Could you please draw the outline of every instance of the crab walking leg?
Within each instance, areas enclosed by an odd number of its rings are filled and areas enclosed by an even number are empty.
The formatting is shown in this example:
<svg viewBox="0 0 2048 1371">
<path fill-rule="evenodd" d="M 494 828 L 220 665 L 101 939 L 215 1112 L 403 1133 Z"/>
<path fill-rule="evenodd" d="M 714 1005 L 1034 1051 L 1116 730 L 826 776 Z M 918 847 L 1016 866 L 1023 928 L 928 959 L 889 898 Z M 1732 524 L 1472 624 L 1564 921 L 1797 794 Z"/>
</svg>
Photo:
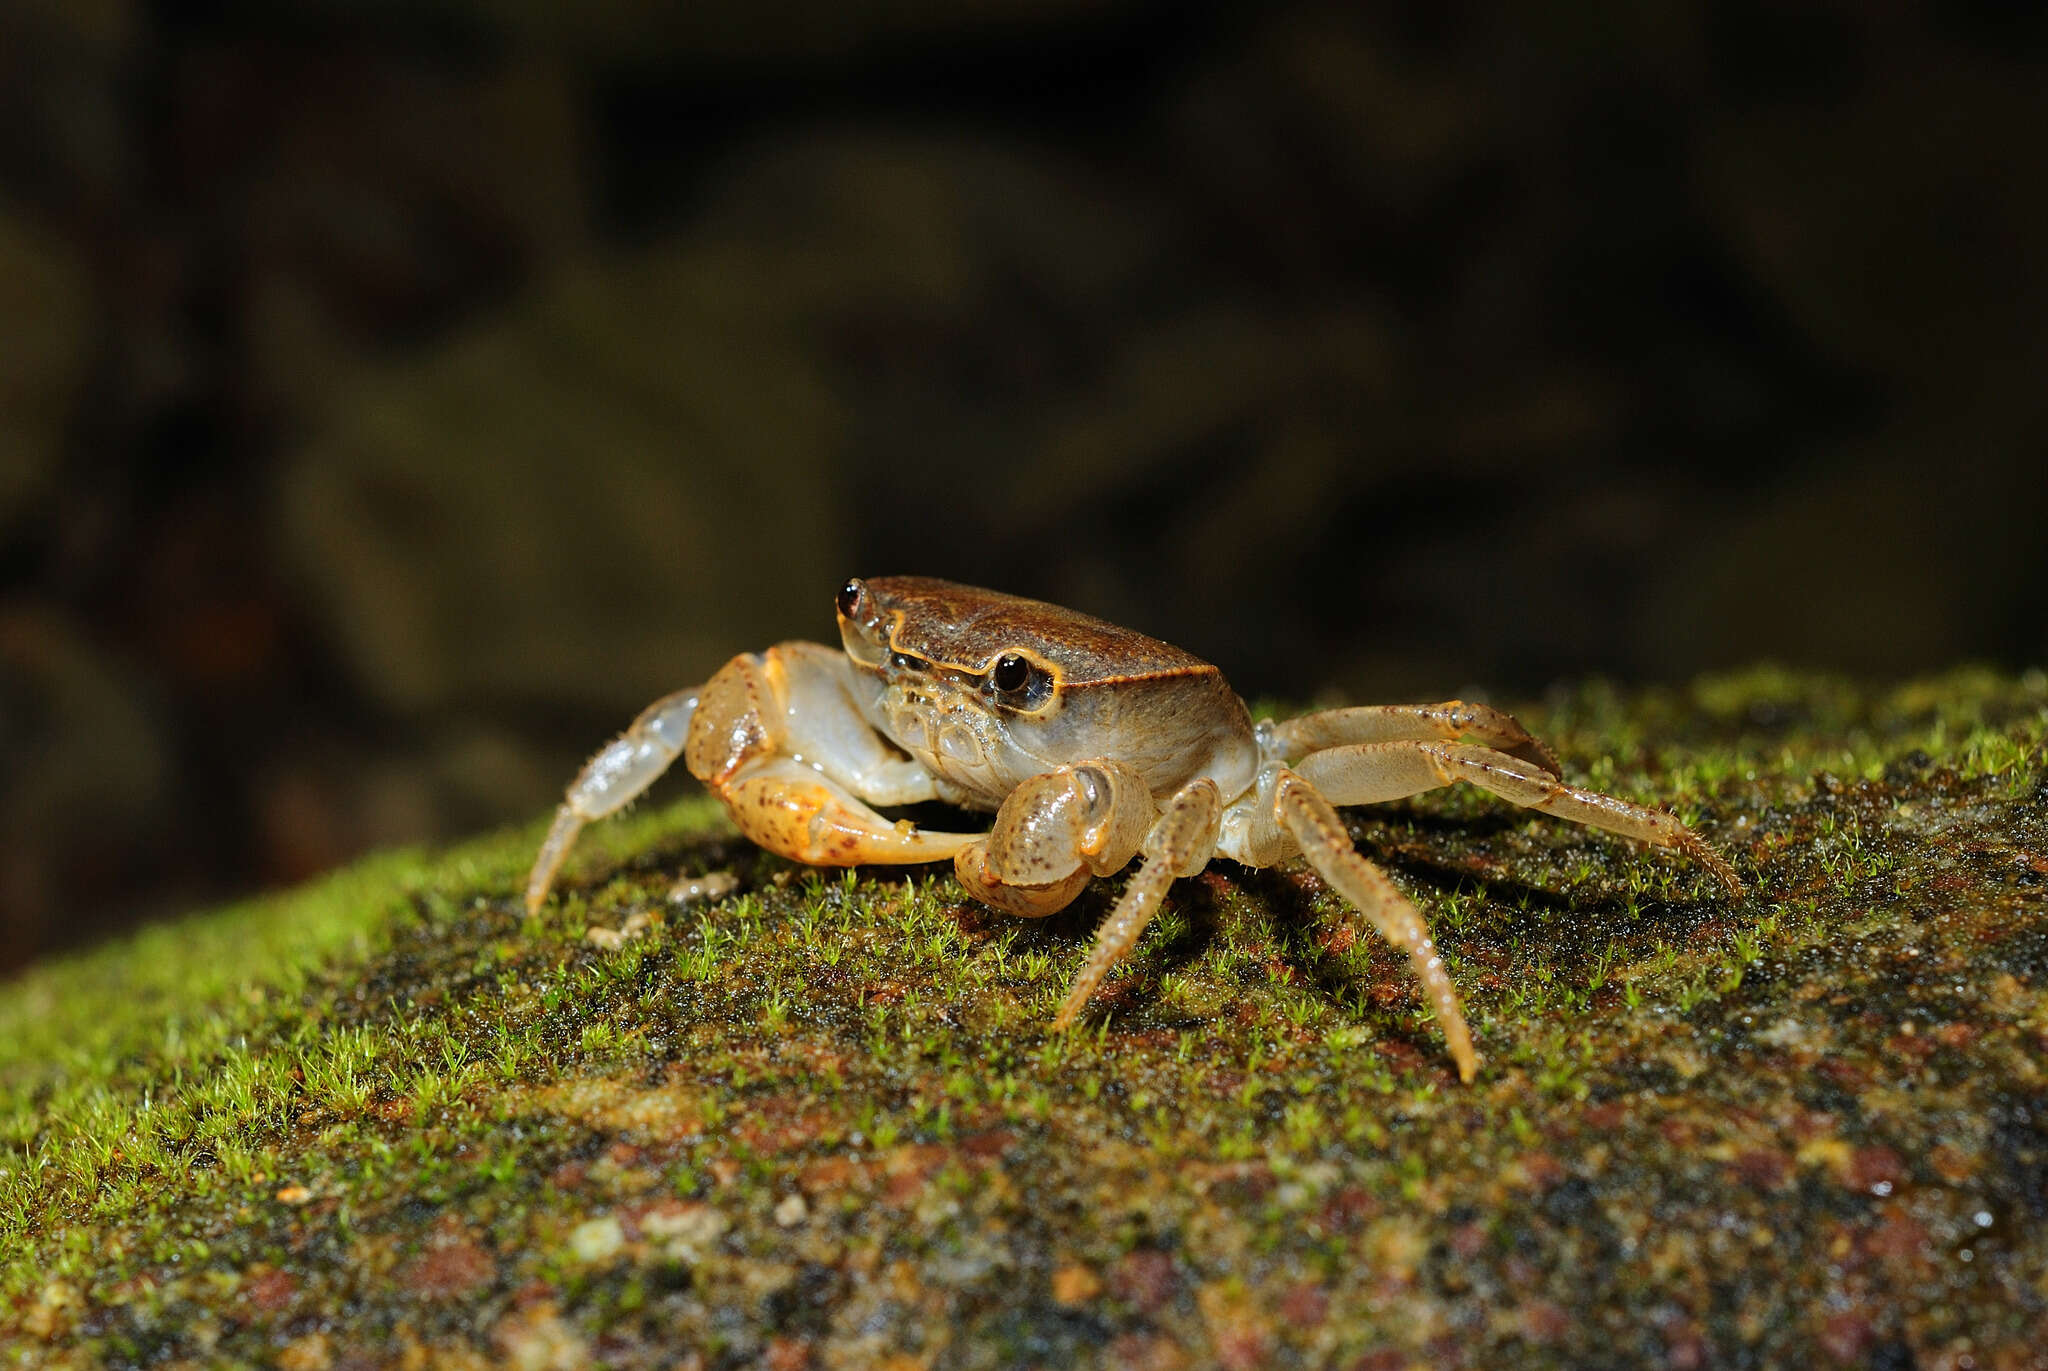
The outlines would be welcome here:
<svg viewBox="0 0 2048 1371">
<path fill-rule="evenodd" d="M 1518 805 L 1656 845 L 1680 849 L 1711 872 L 1737 900 L 1744 897 L 1743 886 L 1724 858 L 1671 814 L 1610 796 L 1570 786 L 1523 760 L 1489 749 L 1472 745 L 1394 742 L 1341 747 L 1313 754 L 1299 762 L 1298 771 L 1335 804 L 1367 804 L 1401 798 L 1461 781 L 1476 785 Z"/>
<path fill-rule="evenodd" d="M 1402 741 L 1453 742 L 1468 735 L 1495 750 L 1533 763 L 1554 776 L 1562 775 L 1560 766 L 1548 747 L 1528 732 L 1513 716 L 1486 705 L 1454 700 L 1432 704 L 1352 707 L 1322 711 L 1271 724 L 1270 736 L 1280 759 L 1300 759 L 1316 752 L 1347 745 Z"/>
<path fill-rule="evenodd" d="M 1070 1027 L 1111 968 L 1129 952 L 1156 911 L 1173 880 L 1201 872 L 1214 852 L 1221 811 L 1220 791 L 1207 777 L 1189 783 L 1169 799 L 1144 840 L 1145 861 L 1098 932 L 1095 947 L 1050 1025 L 1055 1033 Z"/>
<path fill-rule="evenodd" d="M 1301 774 L 1289 771 L 1280 776 L 1274 803 L 1280 821 L 1298 842 L 1305 857 L 1324 879 L 1368 919 L 1388 942 L 1408 953 L 1411 966 L 1434 1011 L 1462 1081 L 1469 1083 L 1475 1076 L 1478 1064 L 1457 992 L 1434 945 L 1433 938 L 1419 910 L 1394 887 L 1387 875 L 1357 852 L 1329 800 Z"/>
<path fill-rule="evenodd" d="M 524 901 L 529 914 L 539 911 L 566 856 L 584 825 L 624 807 L 656 781 L 683 751 L 703 687 L 694 687 L 665 696 L 645 709 L 622 734 L 593 756 L 570 784 L 530 874 Z"/>
</svg>

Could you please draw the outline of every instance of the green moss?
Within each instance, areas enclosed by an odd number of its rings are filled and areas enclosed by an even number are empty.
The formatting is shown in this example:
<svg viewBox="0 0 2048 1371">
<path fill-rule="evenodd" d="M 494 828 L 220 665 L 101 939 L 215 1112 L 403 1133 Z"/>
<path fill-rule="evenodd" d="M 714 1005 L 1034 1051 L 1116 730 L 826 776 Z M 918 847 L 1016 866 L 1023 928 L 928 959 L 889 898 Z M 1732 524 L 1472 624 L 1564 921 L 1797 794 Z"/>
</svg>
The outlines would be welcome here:
<svg viewBox="0 0 2048 1371">
<path fill-rule="evenodd" d="M 533 1361 L 578 1348 L 616 1363 L 937 1366 L 1143 1364 L 1467 1365 L 1832 1360 L 2001 1365 L 2048 1341 L 2048 770 L 2048 681 L 1968 672 L 1883 692 L 1766 669 L 1645 695 L 1590 684 L 1524 712 L 1587 785 L 1672 806 L 1730 854 L 1755 893 L 1732 905 L 1684 862 L 1453 790 L 1349 815 L 1357 838 L 1431 917 L 1487 1061 L 1477 1084 L 1461 1087 L 1403 965 L 1310 875 L 1219 866 L 1185 883 L 1076 1034 L 1043 1031 L 1120 882 L 1107 880 L 1056 919 L 1020 923 L 965 903 L 943 871 L 808 871 L 750 848 L 701 797 L 592 829 L 541 917 L 525 918 L 516 894 L 539 831 L 505 834 L 444 855 L 390 854 L 301 891 L 162 927 L 0 988 L 0 1350 L 21 1360 L 318 1362 L 353 1351 Z M 737 890 L 710 905 L 671 900 L 679 879 L 730 872 Z"/>
</svg>

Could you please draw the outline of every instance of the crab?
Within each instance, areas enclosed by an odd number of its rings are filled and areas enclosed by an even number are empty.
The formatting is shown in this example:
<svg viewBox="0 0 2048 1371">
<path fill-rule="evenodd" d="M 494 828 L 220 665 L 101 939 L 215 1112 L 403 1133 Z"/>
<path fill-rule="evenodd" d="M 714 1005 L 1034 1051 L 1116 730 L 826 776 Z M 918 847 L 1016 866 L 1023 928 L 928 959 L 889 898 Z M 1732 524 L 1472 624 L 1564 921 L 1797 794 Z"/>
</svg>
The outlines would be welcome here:
<svg viewBox="0 0 2048 1371">
<path fill-rule="evenodd" d="M 734 657 L 705 684 L 660 698 L 588 762 L 570 785 L 539 851 L 524 895 L 528 911 L 539 910 L 582 827 L 629 804 L 680 757 L 752 842 L 798 862 L 827 866 L 953 862 L 958 882 L 973 899 L 1020 917 L 1041 918 L 1067 907 L 1089 882 L 1141 858 L 1050 1025 L 1057 1032 L 1073 1025 L 1110 970 L 1131 950 L 1176 880 L 1199 873 L 1216 856 L 1261 869 L 1300 856 L 1394 946 L 1405 951 L 1463 1081 L 1473 1080 L 1479 1064 L 1458 995 L 1420 910 L 1353 845 L 1335 806 L 1386 802 L 1463 781 L 1526 808 L 1686 853 L 1740 900 L 1743 886 L 1723 857 L 1670 813 L 1566 784 L 1555 756 L 1506 712 L 1467 702 L 1337 708 L 1258 724 L 1216 667 L 1176 647 L 1060 606 L 925 577 L 849 579 L 835 599 L 842 650 L 799 640 Z M 877 811 L 933 801 L 995 815 L 986 833 L 932 831 Z"/>
</svg>

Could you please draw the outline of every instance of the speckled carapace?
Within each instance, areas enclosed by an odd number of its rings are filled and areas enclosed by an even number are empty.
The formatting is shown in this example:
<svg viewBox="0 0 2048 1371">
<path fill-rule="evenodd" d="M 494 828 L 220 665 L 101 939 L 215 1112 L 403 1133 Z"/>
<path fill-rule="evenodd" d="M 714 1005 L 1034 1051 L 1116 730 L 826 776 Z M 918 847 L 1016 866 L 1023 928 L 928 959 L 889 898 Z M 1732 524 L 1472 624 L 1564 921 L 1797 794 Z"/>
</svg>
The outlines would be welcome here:
<svg viewBox="0 0 2048 1371">
<path fill-rule="evenodd" d="M 883 577 L 847 583 L 838 606 L 841 616 L 862 614 L 862 629 L 884 633 L 887 648 L 970 673 L 984 672 L 997 656 L 1022 644 L 1036 644 L 1067 686 L 1098 685 L 1169 676 L 1221 676 L 1219 669 L 1186 651 L 1078 611 L 1042 602 L 926 577 Z"/>
</svg>

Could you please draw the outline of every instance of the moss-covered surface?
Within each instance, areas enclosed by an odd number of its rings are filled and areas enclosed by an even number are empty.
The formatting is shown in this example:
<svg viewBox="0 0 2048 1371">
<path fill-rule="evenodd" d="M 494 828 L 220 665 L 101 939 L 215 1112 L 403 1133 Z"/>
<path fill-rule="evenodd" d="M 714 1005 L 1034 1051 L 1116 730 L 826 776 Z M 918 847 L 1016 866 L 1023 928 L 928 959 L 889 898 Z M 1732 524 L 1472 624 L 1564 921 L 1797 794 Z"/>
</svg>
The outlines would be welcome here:
<svg viewBox="0 0 2048 1371">
<path fill-rule="evenodd" d="M 2048 1361 L 2048 680 L 1963 674 L 1887 692 L 1761 671 L 1643 697 L 1586 687 L 1524 712 L 1587 785 L 1670 804 L 1733 857 L 1754 895 L 1734 906 L 1684 863 L 1457 790 L 1351 814 L 1357 838 L 1432 917 L 1487 1061 L 1476 1085 L 1461 1088 L 1399 957 L 1359 930 L 1311 875 L 1222 865 L 1185 884 L 1076 1036 L 1043 1031 L 1117 882 L 1040 925 L 968 906 L 940 871 L 814 873 L 746 847 L 701 798 L 592 830 L 541 919 L 523 918 L 516 889 L 537 834 L 514 833 L 441 856 L 389 855 L 300 892 L 151 932 L 0 987 L 0 1363 L 90 1365 L 871 1367 L 1829 1365 L 2021 1369 Z"/>
</svg>

